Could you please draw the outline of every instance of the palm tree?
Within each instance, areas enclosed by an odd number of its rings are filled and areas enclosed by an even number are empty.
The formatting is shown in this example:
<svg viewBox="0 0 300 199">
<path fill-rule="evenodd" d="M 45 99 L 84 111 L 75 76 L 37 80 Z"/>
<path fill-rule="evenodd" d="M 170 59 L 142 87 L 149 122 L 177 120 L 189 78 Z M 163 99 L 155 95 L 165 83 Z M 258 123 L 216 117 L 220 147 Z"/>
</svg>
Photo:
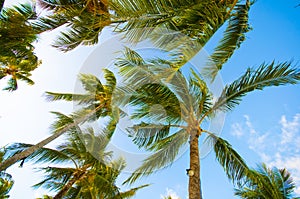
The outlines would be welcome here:
<svg viewBox="0 0 300 199">
<path fill-rule="evenodd" d="M 67 30 L 60 33 L 56 41 L 53 45 L 63 51 L 67 51 L 76 48 L 79 44 L 88 45 L 93 45 L 98 43 L 98 37 L 104 27 L 110 25 L 110 16 L 108 8 L 108 0 L 69 0 L 65 1 L 47 0 L 38 0 L 37 3 L 41 8 L 52 14 L 40 17 L 39 17 L 34 26 L 42 32 L 52 30 L 57 28 L 62 27 Z"/>
<path fill-rule="evenodd" d="M 86 45 L 91 45 L 98 42 L 98 36 L 105 26 L 109 26 L 114 28 L 113 32 L 125 32 L 126 39 L 132 42 L 138 42 L 145 39 L 150 39 L 158 46 L 167 50 L 177 48 L 181 54 L 186 51 L 193 52 L 191 56 L 194 56 L 225 23 L 227 28 L 224 32 L 224 36 L 220 41 L 213 54 L 211 62 L 209 62 L 207 73 L 214 77 L 216 73 L 223 66 L 245 39 L 245 33 L 250 30 L 248 22 L 248 13 L 250 6 L 253 2 L 249 0 L 244 1 L 230 0 L 220 0 L 216 1 L 206 0 L 199 1 L 199 0 L 190 1 L 184 0 L 159 0 L 155 1 L 141 0 L 86 0 L 82 1 L 78 0 L 66 1 L 44 0 L 39 2 L 44 8 L 53 12 L 48 16 L 40 17 L 36 25 L 40 29 L 44 31 L 54 29 L 64 25 L 68 27 L 67 31 L 62 32 L 54 44 L 58 48 L 63 51 L 71 50 L 81 44 Z M 174 32 L 179 32 L 186 36 L 185 43 L 188 38 L 193 41 L 194 45 L 187 45 L 182 42 Z M 179 67 L 186 63 L 186 60 L 179 60 Z"/>
<path fill-rule="evenodd" d="M 0 79 L 8 76 L 12 77 L 8 81 L 8 86 L 4 89 L 11 91 L 16 90 L 18 86 L 17 84 L 17 80 L 21 80 L 26 82 L 31 85 L 34 83 L 29 77 L 31 76 L 31 72 L 35 69 L 40 65 L 41 61 L 39 61 L 34 52 L 34 48 L 32 44 L 37 38 L 37 32 L 32 25 L 31 21 L 35 16 L 36 14 L 32 6 L 28 4 L 24 4 L 22 5 L 13 7 L 13 8 L 2 9 L 0 16 L 0 47 L 1 45 L 0 54 Z"/>
<path fill-rule="evenodd" d="M 262 164 L 255 170 L 251 170 L 252 174 L 247 180 L 245 184 L 237 189 L 235 189 L 235 195 L 236 195 L 244 199 L 258 199 L 256 198 L 265 199 L 299 199 L 300 197 L 295 197 L 294 195 L 295 185 L 292 178 L 290 173 L 285 169 L 278 169 L 275 167 L 271 169 L 267 168 L 266 164 Z"/>
<path fill-rule="evenodd" d="M 9 198 L 9 196 L 8 194 L 12 187 L 14 183 L 14 182 L 11 175 L 2 171 L 0 173 L 0 198 L 3 199 Z M 6 149 L 1 149 L 0 152 L 0 162 L 4 161 L 3 160 L 3 156 L 5 155 Z"/>
<path fill-rule="evenodd" d="M 224 169 L 229 179 L 237 182 L 249 174 L 249 169 L 244 161 L 226 140 L 205 129 L 205 120 L 214 117 L 219 111 L 226 112 L 231 110 L 241 102 L 243 96 L 252 91 L 257 90 L 261 90 L 265 87 L 299 83 L 300 77 L 300 70 L 292 67 L 291 63 L 267 64 L 263 64 L 256 70 L 249 68 L 242 76 L 225 87 L 221 95 L 214 100 L 206 84 L 197 73 L 193 71 L 188 81 L 180 71 L 172 69 L 172 62 L 165 60 L 154 60 L 146 61 L 137 53 L 127 48 L 124 54 L 124 58 L 119 59 L 116 65 L 120 68 L 120 73 L 124 78 L 124 83 L 131 87 L 134 92 L 127 94 L 131 96 L 129 103 L 133 109 L 131 117 L 136 125 L 129 128 L 129 132 L 132 137 L 134 143 L 139 147 L 144 148 L 152 153 L 136 171 L 131 176 L 126 182 L 131 183 L 135 182 L 139 177 L 151 174 L 158 169 L 162 168 L 173 162 L 185 144 L 189 144 L 190 160 L 190 168 L 188 169 L 189 181 L 189 199 L 201 199 L 199 145 L 199 137 L 206 135 L 206 140 L 211 143 L 214 149 L 216 157 L 219 162 Z M 164 111 L 156 111 L 151 107 L 159 105 Z"/>
<path fill-rule="evenodd" d="M 114 92 L 116 84 L 116 80 L 112 72 L 108 70 L 104 70 L 104 77 L 106 81 L 105 85 L 96 77 L 92 75 L 87 75 L 83 74 L 79 77 L 85 91 L 85 93 L 81 94 L 63 93 L 59 93 L 47 92 L 47 99 L 51 101 L 59 100 L 74 101 L 82 105 L 82 108 L 71 115 L 74 120 L 68 120 L 59 113 L 53 112 L 58 118 L 56 122 L 52 126 L 53 135 L 49 136 L 49 137 L 19 153 L 17 153 L 7 159 L 0 164 L 0 171 L 4 170 L 13 164 L 25 158 L 36 151 L 48 144 L 55 139 L 62 135 L 66 132 L 78 125 L 86 121 L 94 121 L 101 117 L 106 117 L 109 121 L 109 128 L 114 128 L 118 120 L 119 110 L 113 107 L 111 103 L 112 99 L 112 93 Z"/>
<path fill-rule="evenodd" d="M 125 163 L 123 159 L 112 160 L 112 153 L 106 150 L 107 145 L 109 142 L 112 134 L 110 129 L 106 129 L 102 132 L 96 135 L 92 128 L 88 128 L 85 133 L 77 126 L 69 131 L 63 144 L 60 144 L 56 149 L 42 148 L 38 150 L 23 161 L 33 161 L 37 164 L 44 163 L 51 166 L 40 168 L 39 170 L 45 173 L 45 179 L 33 186 L 36 188 L 42 187 L 51 191 L 55 191 L 56 193 L 53 197 L 53 199 L 69 198 L 84 198 L 105 199 L 130 198 L 135 195 L 136 191 L 148 185 L 143 185 L 124 192 L 121 192 L 116 185 L 116 180 L 122 170 L 125 166 Z M 24 150 L 32 145 L 20 143 L 16 143 L 6 149 L 12 153 L 17 153 Z M 65 118 L 65 120 L 71 120 L 73 119 L 61 114 L 60 116 Z"/>
</svg>

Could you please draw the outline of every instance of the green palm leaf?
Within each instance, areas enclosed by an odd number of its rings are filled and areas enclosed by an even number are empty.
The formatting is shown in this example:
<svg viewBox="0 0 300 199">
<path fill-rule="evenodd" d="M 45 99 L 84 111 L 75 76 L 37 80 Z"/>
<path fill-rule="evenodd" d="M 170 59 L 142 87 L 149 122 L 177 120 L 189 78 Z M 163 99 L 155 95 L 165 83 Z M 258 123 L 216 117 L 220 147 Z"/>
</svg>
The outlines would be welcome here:
<svg viewBox="0 0 300 199">
<path fill-rule="evenodd" d="M 248 23 L 248 14 L 251 4 L 250 0 L 247 0 L 245 4 L 240 4 L 236 5 L 232 14 L 228 21 L 228 25 L 220 42 L 218 46 L 214 49 L 214 53 L 210 57 L 208 65 L 203 72 L 206 76 L 210 77 L 212 80 L 216 77 L 217 73 L 229 59 L 233 54 L 236 49 L 240 47 L 241 43 L 245 40 L 245 33 L 251 29 Z"/>
<path fill-rule="evenodd" d="M 189 134 L 183 129 L 182 129 L 177 132 L 159 141 L 155 145 L 152 149 L 158 150 L 144 160 L 144 163 L 137 169 L 134 172 L 124 183 L 133 183 L 139 178 L 146 175 L 149 175 L 154 172 L 158 169 L 162 168 L 173 162 L 179 153 L 184 144 L 186 144 L 189 137 Z"/>
<path fill-rule="evenodd" d="M 40 182 L 33 185 L 33 188 L 39 188 L 41 187 L 47 189 L 51 191 L 57 191 L 61 189 L 68 181 L 71 177 L 74 171 L 77 171 L 73 168 L 65 167 L 43 167 L 45 168 L 40 168 L 39 170 L 44 172 L 45 174 L 44 180 L 43 180 Z"/>
<path fill-rule="evenodd" d="M 236 182 L 240 183 L 240 181 L 244 179 L 249 173 L 249 169 L 245 162 L 242 158 L 232 147 L 227 141 L 215 135 L 211 134 L 207 137 L 208 140 L 211 139 L 214 149 L 216 156 L 216 158 L 220 164 L 222 166 L 228 177 L 230 179 L 234 182 Z"/>
<path fill-rule="evenodd" d="M 290 62 L 287 62 L 276 64 L 273 62 L 270 64 L 262 64 L 258 69 L 254 70 L 249 68 L 244 75 L 243 75 L 237 80 L 230 84 L 225 87 L 221 95 L 214 104 L 209 112 L 219 110 L 226 111 L 230 110 L 240 103 L 243 96 L 250 92 L 254 90 L 261 90 L 266 87 L 273 86 L 277 86 L 289 84 L 295 84 L 299 82 L 300 78 L 300 72 L 297 68 L 292 68 Z"/>
<path fill-rule="evenodd" d="M 135 125 L 129 128 L 128 129 L 130 137 L 134 138 L 133 139 L 133 142 L 139 147 L 145 147 L 146 149 L 150 147 L 157 142 L 167 137 L 170 132 L 170 125 L 157 124 L 153 124 L 141 123 L 142 124 Z"/>
<path fill-rule="evenodd" d="M 290 173 L 285 169 L 278 169 L 275 167 L 271 169 L 267 168 L 268 167 L 265 164 L 259 165 L 257 169 L 251 169 L 251 175 L 247 176 L 246 183 L 238 187 L 240 188 L 235 189 L 235 195 L 236 195 L 242 198 L 249 199 L 254 199 L 258 198 L 267 199 L 299 199 L 300 197 L 295 197 L 294 190 L 296 188 Z"/>
</svg>

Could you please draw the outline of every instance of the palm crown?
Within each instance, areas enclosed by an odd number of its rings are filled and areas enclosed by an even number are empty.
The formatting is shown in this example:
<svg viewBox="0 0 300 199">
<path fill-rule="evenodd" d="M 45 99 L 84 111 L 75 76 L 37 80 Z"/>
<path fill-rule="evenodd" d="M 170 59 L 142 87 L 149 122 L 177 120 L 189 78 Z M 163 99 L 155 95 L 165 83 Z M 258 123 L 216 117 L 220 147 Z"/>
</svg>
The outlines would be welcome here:
<svg viewBox="0 0 300 199">
<path fill-rule="evenodd" d="M 17 81 L 18 80 L 24 81 L 31 85 L 34 83 L 29 77 L 31 76 L 31 72 L 38 67 L 41 62 L 38 59 L 34 53 L 34 48 L 32 44 L 37 38 L 37 32 L 32 25 L 31 20 L 35 17 L 35 13 L 36 14 L 31 5 L 27 4 L 23 4 L 25 5 L 16 6 L 12 8 L 3 9 L 0 14 L 0 43 L 1 47 L 0 54 L 0 79 L 1 79 L 7 76 L 11 76 L 8 82 L 8 86 L 4 89 L 11 91 L 16 90 L 18 86 Z"/>
<path fill-rule="evenodd" d="M 133 108 L 131 117 L 137 124 L 128 129 L 134 143 L 141 147 L 153 152 L 127 181 L 131 183 L 144 175 L 148 175 L 158 169 L 166 166 L 174 161 L 181 148 L 189 141 L 191 159 L 195 159 L 191 163 L 191 168 L 199 178 L 198 167 L 193 164 L 199 160 L 198 147 L 198 137 L 204 134 L 208 135 L 206 141 L 211 142 L 214 149 L 217 159 L 224 169 L 229 178 L 237 182 L 245 178 L 249 173 L 249 169 L 243 160 L 227 141 L 217 136 L 214 132 L 210 132 L 204 128 L 203 121 L 212 117 L 220 111 L 225 112 L 231 110 L 240 103 L 243 96 L 252 91 L 265 89 L 265 87 L 289 84 L 296 84 L 300 79 L 300 72 L 288 63 L 275 64 L 274 62 L 269 64 L 262 64 L 259 68 L 255 69 L 250 68 L 246 70 L 245 74 L 230 84 L 225 86 L 220 95 L 214 100 L 206 84 L 196 72 L 192 71 L 192 74 L 187 81 L 181 72 L 173 69 L 169 60 L 145 60 L 137 53 L 127 48 L 124 54 L 124 58 L 119 59 L 115 65 L 120 68 L 120 74 L 125 77 L 125 83 L 129 86 L 133 88 L 134 92 L 130 94 L 130 104 Z M 161 110 L 166 111 L 157 111 L 153 114 L 153 106 L 159 105 Z M 200 184 L 199 180 L 196 184 Z"/>
<path fill-rule="evenodd" d="M 49 148 L 42 148 L 38 150 L 23 161 L 32 161 L 36 164 L 46 163 L 52 165 L 38 169 L 45 173 L 45 179 L 33 186 L 36 188 L 41 187 L 56 192 L 54 199 L 63 198 L 93 198 L 106 199 L 129 198 L 135 195 L 136 191 L 146 186 L 144 185 L 122 192 L 119 189 L 116 185 L 116 180 L 122 170 L 125 166 L 125 161 L 122 159 L 112 160 L 112 154 L 110 151 L 106 151 L 107 144 L 109 143 L 111 134 L 111 129 L 106 129 L 99 133 L 95 133 L 92 128 L 87 128 L 85 132 L 82 132 L 80 128 L 77 126 L 69 130 L 65 138 L 67 141 L 53 149 Z M 17 143 L 7 147 L 11 154 L 18 153 L 30 147 L 31 144 Z M 63 123 L 74 123 L 73 119 L 62 114 L 57 113 L 59 119 L 55 124 L 60 125 Z M 62 164 L 66 166 L 58 166 Z"/>
<path fill-rule="evenodd" d="M 290 173 L 285 169 L 278 169 L 275 167 L 271 169 L 264 164 L 259 165 L 257 169 L 252 169 L 251 172 L 253 174 L 248 177 L 245 184 L 237 189 L 235 189 L 235 195 L 239 196 L 245 199 L 254 199 L 258 198 L 265 199 L 299 199 L 300 197 L 293 197 L 294 195 L 295 184 L 294 183 Z"/>
</svg>

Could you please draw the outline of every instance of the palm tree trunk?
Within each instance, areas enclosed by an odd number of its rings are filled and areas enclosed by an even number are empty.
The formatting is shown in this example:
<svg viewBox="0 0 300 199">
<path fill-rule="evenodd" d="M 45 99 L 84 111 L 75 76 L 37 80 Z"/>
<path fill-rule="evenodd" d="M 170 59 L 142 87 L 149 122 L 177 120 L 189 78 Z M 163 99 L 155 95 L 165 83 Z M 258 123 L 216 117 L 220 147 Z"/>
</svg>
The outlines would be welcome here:
<svg viewBox="0 0 300 199">
<path fill-rule="evenodd" d="M 59 137 L 72 128 L 75 127 L 81 123 L 85 121 L 94 115 L 99 109 L 99 107 L 97 107 L 90 113 L 86 115 L 86 116 L 75 121 L 71 124 L 59 130 L 52 135 L 38 143 L 19 153 L 9 158 L 1 163 L 0 164 L 0 171 L 7 169 L 9 167 L 19 161 L 27 157 L 39 149 L 40 149 L 51 142 L 52 141 Z"/>
<path fill-rule="evenodd" d="M 17 154 L 16 154 L 10 158 L 9 158 L 1 163 L 0 166 L 0 171 L 7 169 L 9 167 L 15 163 L 27 157 L 33 153 L 37 150 L 43 147 L 60 136 L 67 131 L 61 131 L 59 132 L 54 134 L 43 140 L 35 145 L 34 145 L 23 151 Z"/>
<path fill-rule="evenodd" d="M 55 199 L 62 199 L 70 189 L 76 181 L 78 181 L 83 175 L 84 177 L 85 171 L 78 171 L 78 172 L 74 174 L 72 179 L 52 198 Z"/>
<path fill-rule="evenodd" d="M 188 171 L 189 179 L 189 199 L 202 199 L 201 187 L 200 180 L 200 164 L 199 153 L 198 138 L 199 132 L 195 135 L 191 135 L 190 140 L 190 170 Z"/>
</svg>

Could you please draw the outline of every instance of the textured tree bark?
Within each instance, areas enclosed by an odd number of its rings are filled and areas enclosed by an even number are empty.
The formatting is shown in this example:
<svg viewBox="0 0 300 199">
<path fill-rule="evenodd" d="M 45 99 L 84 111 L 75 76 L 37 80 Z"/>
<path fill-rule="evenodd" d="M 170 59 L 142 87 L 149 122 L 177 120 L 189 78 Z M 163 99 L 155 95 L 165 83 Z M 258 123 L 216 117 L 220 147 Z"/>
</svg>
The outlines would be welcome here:
<svg viewBox="0 0 300 199">
<path fill-rule="evenodd" d="M 189 199 L 202 199 L 201 185 L 200 182 L 200 163 L 199 154 L 198 137 L 199 133 L 198 131 L 197 135 L 191 135 L 190 142 L 190 169 L 188 173 L 189 175 L 189 188 L 188 186 L 189 192 Z"/>
</svg>

